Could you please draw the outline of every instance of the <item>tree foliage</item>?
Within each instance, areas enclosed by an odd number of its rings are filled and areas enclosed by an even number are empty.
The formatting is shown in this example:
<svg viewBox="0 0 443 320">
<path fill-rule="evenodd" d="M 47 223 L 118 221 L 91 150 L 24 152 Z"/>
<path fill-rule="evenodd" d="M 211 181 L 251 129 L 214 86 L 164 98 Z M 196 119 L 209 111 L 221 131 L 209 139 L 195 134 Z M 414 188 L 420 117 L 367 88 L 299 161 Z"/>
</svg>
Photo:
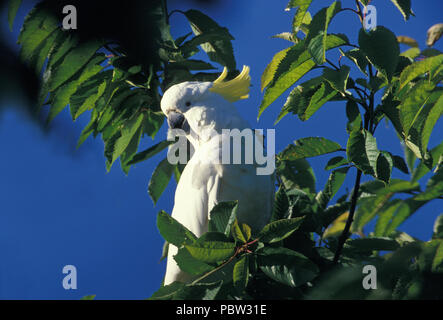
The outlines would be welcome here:
<svg viewBox="0 0 443 320">
<path fill-rule="evenodd" d="M 174 283 L 160 288 L 150 299 L 370 299 L 393 299 L 443 298 L 443 217 L 436 219 L 432 238 L 427 241 L 416 239 L 397 229 L 429 201 L 440 201 L 443 197 L 443 143 L 429 147 L 430 136 L 443 112 L 443 53 L 435 49 L 420 50 L 416 40 L 404 36 L 398 37 L 386 27 L 379 26 L 369 31 L 362 29 L 357 33 L 358 43 L 351 43 L 345 34 L 328 33 L 329 24 L 347 9 L 340 1 L 331 1 L 316 13 L 309 12 L 313 0 L 291 0 L 286 9 L 295 11 L 291 31 L 275 36 L 288 40 L 289 47 L 276 53 L 262 75 L 261 84 L 264 96 L 258 111 L 258 117 L 282 95 L 291 89 L 276 122 L 291 114 L 306 122 L 329 101 L 340 101 L 348 120 L 345 130 L 348 135 L 347 144 L 342 146 L 326 137 L 305 137 L 294 142 L 276 156 L 278 181 L 271 221 L 257 234 L 252 234 L 249 226 L 236 220 L 237 202 L 219 203 L 210 214 L 209 231 L 199 238 L 162 210 L 158 215 L 157 223 L 161 236 L 179 248 L 175 259 L 181 269 L 195 276 L 191 283 Z M 119 159 L 123 170 L 127 173 L 131 165 L 148 159 L 166 148 L 169 143 L 163 140 L 143 151 L 138 151 L 139 142 L 145 135 L 153 139 L 164 121 L 159 105 L 162 92 L 173 84 L 189 80 L 213 80 L 217 74 L 203 71 L 214 69 L 212 62 L 228 67 L 233 77 L 236 66 L 229 31 L 198 10 L 174 13 L 184 15 L 190 23 L 190 32 L 174 40 L 169 31 L 169 15 L 164 1 L 153 1 L 148 12 L 153 22 L 154 45 L 150 47 L 152 60 L 141 62 L 120 43 L 104 38 L 84 39 L 59 28 L 60 23 L 51 12 L 51 3 L 43 1 L 28 14 L 18 40 L 21 46 L 21 57 L 42 76 L 40 104 L 49 106 L 48 122 L 68 106 L 74 120 L 87 111 L 92 118 L 81 134 L 79 145 L 90 135 L 103 137 L 107 170 Z M 376 129 L 383 120 L 394 127 L 405 151 L 403 156 L 378 148 Z M 155 203 L 174 174 L 181 171 L 163 159 L 154 171 L 149 187 L 149 192 Z M 316 190 L 315 173 L 306 159 L 327 154 L 331 155 L 325 169 L 331 173 L 323 189 Z M 377 268 L 377 290 L 365 290 L 362 285 L 362 268 L 369 263 Z M 406 21 L 412 16 L 411 1 L 392 1 Z M 347 175 L 355 175 L 354 188 L 337 198 Z M 363 22 L 363 7 L 371 1 L 357 0 L 356 18 Z M 20 1 L 12 0 L 8 18 L 11 26 Z M 191 59 L 200 49 L 206 52 L 210 62 Z M 334 50 L 341 53 L 339 64 L 329 60 L 329 53 Z M 410 175 L 408 180 L 394 178 L 396 170 Z M 323 69 L 320 75 L 301 80 L 315 69 Z M 400 53 L 400 43 L 410 45 L 411 49 Z M 376 226 L 368 233 L 365 228 L 373 220 Z M 351 69 L 359 72 L 359 78 L 351 77 Z M 363 175 L 371 178 L 366 182 L 360 182 Z"/>
</svg>

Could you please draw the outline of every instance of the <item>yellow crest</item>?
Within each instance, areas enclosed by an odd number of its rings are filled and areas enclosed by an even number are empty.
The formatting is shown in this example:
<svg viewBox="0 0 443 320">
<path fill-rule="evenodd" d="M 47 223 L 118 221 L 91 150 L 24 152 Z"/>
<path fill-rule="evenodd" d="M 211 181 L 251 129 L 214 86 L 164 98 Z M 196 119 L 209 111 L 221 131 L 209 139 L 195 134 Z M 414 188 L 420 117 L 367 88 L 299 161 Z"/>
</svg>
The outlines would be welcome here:
<svg viewBox="0 0 443 320">
<path fill-rule="evenodd" d="M 222 74 L 213 82 L 213 86 L 209 90 L 218 94 L 222 96 L 230 102 L 234 102 L 241 99 L 245 99 L 249 97 L 250 83 L 251 79 L 249 73 L 250 68 L 247 66 L 243 66 L 241 73 L 235 78 L 229 81 L 224 81 L 227 75 L 227 69 L 225 66 Z"/>
</svg>

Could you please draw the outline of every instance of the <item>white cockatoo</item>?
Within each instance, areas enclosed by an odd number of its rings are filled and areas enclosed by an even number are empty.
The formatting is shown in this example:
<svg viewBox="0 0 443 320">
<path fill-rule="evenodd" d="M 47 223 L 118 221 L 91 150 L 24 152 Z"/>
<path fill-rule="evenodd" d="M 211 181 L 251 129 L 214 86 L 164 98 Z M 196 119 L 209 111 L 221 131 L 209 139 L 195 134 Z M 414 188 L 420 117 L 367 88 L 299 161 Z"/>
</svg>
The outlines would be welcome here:
<svg viewBox="0 0 443 320">
<path fill-rule="evenodd" d="M 238 200 L 237 218 L 239 222 L 248 224 L 254 232 L 258 232 L 269 220 L 271 215 L 274 192 L 273 174 L 257 175 L 257 163 L 223 164 L 227 161 L 222 161 L 222 142 L 232 138 L 222 133 L 223 129 L 236 129 L 241 130 L 250 128 L 249 124 L 241 116 L 232 102 L 242 99 L 248 98 L 250 84 L 249 67 L 244 66 L 242 71 L 234 80 L 224 81 L 228 72 L 225 68 L 219 78 L 213 82 L 185 82 L 171 86 L 164 94 L 161 103 L 161 109 L 167 117 L 169 128 L 174 129 L 182 129 L 194 149 L 194 153 L 182 172 L 176 191 L 172 217 L 190 230 L 198 237 L 208 231 L 209 214 L 214 205 L 222 201 Z M 189 275 L 180 270 L 173 257 L 179 251 L 176 246 L 169 244 L 164 286 L 176 281 L 185 282 L 192 280 Z M 243 147 L 245 138 L 240 140 Z M 263 148 L 262 139 L 259 148 Z"/>
</svg>

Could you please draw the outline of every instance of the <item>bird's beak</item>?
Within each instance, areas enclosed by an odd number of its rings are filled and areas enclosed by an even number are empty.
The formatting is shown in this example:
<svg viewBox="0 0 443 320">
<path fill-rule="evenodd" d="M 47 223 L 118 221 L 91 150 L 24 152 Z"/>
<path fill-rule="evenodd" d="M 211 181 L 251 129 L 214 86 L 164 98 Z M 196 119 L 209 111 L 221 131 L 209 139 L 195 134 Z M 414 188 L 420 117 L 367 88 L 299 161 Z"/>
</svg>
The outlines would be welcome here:
<svg viewBox="0 0 443 320">
<path fill-rule="evenodd" d="M 168 124 L 171 129 L 181 129 L 185 131 L 185 133 L 189 133 L 190 129 L 189 125 L 185 117 L 182 113 L 174 112 L 176 111 L 171 111 L 170 113 L 169 111 L 167 118 Z"/>
</svg>

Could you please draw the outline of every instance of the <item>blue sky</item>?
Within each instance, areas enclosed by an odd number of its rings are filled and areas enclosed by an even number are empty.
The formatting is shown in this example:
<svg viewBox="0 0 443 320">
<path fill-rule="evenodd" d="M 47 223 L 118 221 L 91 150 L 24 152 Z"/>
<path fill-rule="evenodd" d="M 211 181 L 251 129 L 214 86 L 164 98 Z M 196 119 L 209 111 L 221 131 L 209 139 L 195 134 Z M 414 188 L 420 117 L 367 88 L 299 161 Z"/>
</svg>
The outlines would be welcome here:
<svg viewBox="0 0 443 320">
<path fill-rule="evenodd" d="M 164 273 L 165 263 L 159 261 L 163 243 L 155 224 L 157 212 L 162 209 L 168 212 L 172 210 L 175 184 L 171 183 L 155 208 L 147 193 L 148 182 L 153 169 L 165 154 L 160 155 L 131 169 L 129 176 L 125 176 L 117 164 L 106 174 L 102 142 L 99 138 L 87 140 L 79 150 L 74 149 L 83 126 L 88 122 L 88 115 L 84 115 L 76 123 L 72 123 L 67 109 L 56 119 L 49 132 L 44 132 L 22 114 L 12 110 L 7 110 L 0 115 L 1 170 L 0 179 L 0 299 L 77 299 L 88 294 L 96 294 L 98 299 L 139 299 L 148 297 L 159 287 Z M 247 0 L 224 2 L 221 6 L 199 7 L 194 3 L 173 1 L 168 10 L 196 8 L 203 11 L 229 30 L 235 38 L 233 44 L 238 66 L 245 64 L 251 67 L 252 85 L 250 99 L 236 103 L 241 112 L 255 128 L 276 128 L 276 150 L 280 151 L 295 139 L 311 136 L 325 136 L 345 146 L 348 139 L 344 128 L 346 121 L 343 103 L 328 103 L 305 124 L 293 116 L 288 116 L 274 127 L 273 123 L 286 97 L 280 98 L 267 109 L 257 124 L 256 118 L 262 95 L 259 84 L 261 73 L 276 52 L 287 47 L 290 43 L 280 39 L 272 39 L 271 35 L 290 30 L 293 13 L 283 11 L 288 1 Z M 433 24 L 443 22 L 443 5 L 440 0 L 413 1 L 413 9 L 417 16 L 406 23 L 389 0 L 374 0 L 377 10 L 378 24 L 386 26 L 397 34 L 412 36 L 424 49 L 427 29 Z M 443 210 L 435 202 L 426 206 L 399 228 L 425 241 L 430 237 L 434 220 Z M 345 32 L 355 44 L 360 24 L 352 12 L 343 12 L 331 23 L 330 32 Z M 376 133 L 379 148 L 399 155 L 403 152 L 392 127 L 381 124 Z M 9 41 L 14 50 L 18 50 L 15 41 L 25 14 L 30 7 L 25 0 L 25 5 L 20 9 L 13 33 L 7 31 L 5 11 L 0 18 L 0 31 Z M 63 265 L 76 265 L 78 274 L 78 290 L 66 290 L 62 288 Z M 330 156 L 310 160 L 317 174 L 317 188 L 322 188 L 329 174 L 323 168 Z M 171 19 L 173 36 L 179 36 L 189 32 L 189 27 L 181 14 L 174 14 Z M 441 118 L 430 140 L 431 148 L 442 140 L 443 134 Z M 356 172 L 351 170 L 344 187 L 351 188 Z M 315 12 L 328 2 L 316 0 L 311 11 Z M 343 0 L 343 6 L 354 8 L 354 0 Z M 395 171 L 395 177 L 408 179 L 406 175 Z M 443 39 L 434 47 L 443 50 Z M 164 126 L 157 140 L 166 136 Z M 1 101 L 6 105 L 14 105 L 17 101 Z M 141 147 L 149 146 L 153 142 L 146 140 Z"/>
</svg>

